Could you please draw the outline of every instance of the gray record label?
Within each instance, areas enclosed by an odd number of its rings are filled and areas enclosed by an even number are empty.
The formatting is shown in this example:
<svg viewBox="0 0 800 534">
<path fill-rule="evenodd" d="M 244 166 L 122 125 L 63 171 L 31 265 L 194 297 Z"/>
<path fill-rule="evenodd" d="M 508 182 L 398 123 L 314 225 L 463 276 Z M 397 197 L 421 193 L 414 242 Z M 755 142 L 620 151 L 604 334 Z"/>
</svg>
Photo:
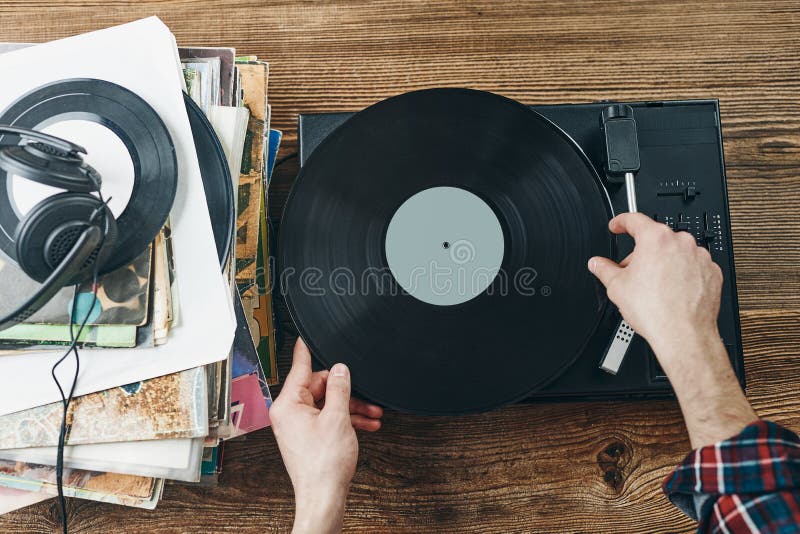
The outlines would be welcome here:
<svg viewBox="0 0 800 534">
<path fill-rule="evenodd" d="M 488 204 L 471 192 L 455 187 L 434 187 L 419 192 L 407 199 L 394 213 L 387 230 L 385 248 L 388 265 L 398 284 L 413 297 L 432 305 L 447 306 L 464 303 L 484 292 L 499 273 L 504 255 L 504 237 L 499 220 Z"/>
</svg>

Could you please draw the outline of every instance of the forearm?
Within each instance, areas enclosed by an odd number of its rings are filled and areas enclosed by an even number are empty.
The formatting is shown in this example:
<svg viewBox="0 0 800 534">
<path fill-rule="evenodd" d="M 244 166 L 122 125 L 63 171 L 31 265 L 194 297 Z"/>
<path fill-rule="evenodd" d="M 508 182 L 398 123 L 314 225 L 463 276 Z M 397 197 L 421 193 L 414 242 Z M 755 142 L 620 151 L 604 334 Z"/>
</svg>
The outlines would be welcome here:
<svg viewBox="0 0 800 534">
<path fill-rule="evenodd" d="M 295 519 L 292 534 L 335 534 L 341 532 L 348 488 L 338 488 L 334 490 L 325 491 L 318 487 L 305 490 L 295 491 Z"/>
<path fill-rule="evenodd" d="M 756 420 L 757 416 L 744 395 L 731 366 L 725 348 L 715 329 L 709 332 L 692 331 L 681 337 L 661 343 L 654 349 L 674 389 L 684 416 L 692 447 L 697 448 L 724 440 L 738 433 L 746 426 Z"/>
</svg>

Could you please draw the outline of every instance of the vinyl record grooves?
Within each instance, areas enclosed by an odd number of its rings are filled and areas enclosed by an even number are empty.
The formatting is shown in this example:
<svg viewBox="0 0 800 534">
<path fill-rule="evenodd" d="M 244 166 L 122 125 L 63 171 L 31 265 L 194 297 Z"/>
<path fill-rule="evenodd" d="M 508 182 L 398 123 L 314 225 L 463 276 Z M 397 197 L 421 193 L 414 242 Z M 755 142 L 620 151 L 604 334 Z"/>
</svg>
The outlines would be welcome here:
<svg viewBox="0 0 800 534">
<path fill-rule="evenodd" d="M 409 93 L 380 102 L 353 116 L 322 142 L 302 168 L 289 197 L 281 226 L 280 264 L 287 304 L 299 331 L 316 357 L 329 366 L 340 361 L 350 365 L 354 391 L 389 407 L 414 413 L 453 414 L 487 410 L 519 399 L 546 385 L 572 364 L 599 325 L 608 299 L 586 267 L 589 256 L 614 256 L 614 243 L 606 228 L 612 212 L 607 195 L 592 165 L 569 137 L 546 119 L 519 103 L 494 94 L 462 89 L 436 89 Z M 452 285 L 434 285 L 440 267 Z"/>
</svg>

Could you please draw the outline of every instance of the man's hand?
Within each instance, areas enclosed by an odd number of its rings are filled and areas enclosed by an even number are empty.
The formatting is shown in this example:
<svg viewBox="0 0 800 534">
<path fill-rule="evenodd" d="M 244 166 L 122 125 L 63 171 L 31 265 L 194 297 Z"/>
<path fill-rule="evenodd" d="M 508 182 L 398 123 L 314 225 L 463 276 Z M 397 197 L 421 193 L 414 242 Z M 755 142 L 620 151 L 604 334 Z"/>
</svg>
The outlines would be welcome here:
<svg viewBox="0 0 800 534">
<path fill-rule="evenodd" d="M 673 232 L 668 226 L 656 222 L 641 213 L 626 213 L 613 218 L 609 224 L 610 231 L 616 234 L 629 233 L 635 240 L 635 250 L 619 264 L 605 258 L 598 257 L 590 259 L 589 268 L 606 287 L 610 299 L 616 304 L 626 321 L 658 351 L 690 333 L 706 337 L 718 336 L 717 319 L 719 311 L 722 282 L 722 273 L 705 248 L 698 247 L 693 236 L 686 232 Z"/>
<path fill-rule="evenodd" d="M 374 431 L 380 429 L 382 412 L 380 407 L 350 397 L 350 376 L 348 368 L 343 364 L 334 365 L 331 370 L 312 373 L 310 352 L 301 338 L 295 345 L 292 367 L 281 392 L 270 411 L 273 430 L 295 492 L 296 508 L 294 532 L 328 533 L 340 531 L 346 498 L 357 465 L 358 447 L 355 429 Z"/>
<path fill-rule="evenodd" d="M 725 439 L 736 434 L 745 426 L 757 418 L 741 390 L 732 369 L 717 326 L 723 275 L 706 249 L 697 246 L 693 236 L 685 232 L 676 232 L 640 213 L 626 213 L 611 219 L 609 229 L 616 234 L 629 233 L 635 240 L 634 252 L 618 264 L 606 258 L 594 257 L 589 260 L 589 269 L 605 285 L 610 299 L 616 304 L 625 320 L 649 342 L 672 384 L 681 406 L 692 443 L 695 448 Z"/>
</svg>

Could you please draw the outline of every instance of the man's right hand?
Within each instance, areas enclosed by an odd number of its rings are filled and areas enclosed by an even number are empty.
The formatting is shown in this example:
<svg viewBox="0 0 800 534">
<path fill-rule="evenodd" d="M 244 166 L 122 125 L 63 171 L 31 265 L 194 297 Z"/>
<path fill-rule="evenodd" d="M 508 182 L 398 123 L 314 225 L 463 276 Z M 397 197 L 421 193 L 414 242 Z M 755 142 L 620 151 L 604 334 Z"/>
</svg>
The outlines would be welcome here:
<svg viewBox="0 0 800 534">
<path fill-rule="evenodd" d="M 680 403 L 693 447 L 697 448 L 729 438 L 757 418 L 739 386 L 717 327 L 723 276 L 707 250 L 697 246 L 693 236 L 685 232 L 676 232 L 640 213 L 625 213 L 611 220 L 608 227 L 612 233 L 629 233 L 635 240 L 634 252 L 618 264 L 607 258 L 597 257 L 589 259 L 589 268 L 607 288 L 608 296 L 618 307 L 624 319 L 649 342 L 671 383 Z"/>
<path fill-rule="evenodd" d="M 635 239 L 635 250 L 619 264 L 607 258 L 596 257 L 589 260 L 589 268 L 606 287 L 610 299 L 616 304 L 626 321 L 658 352 L 659 348 L 672 343 L 688 334 L 719 337 L 717 323 L 723 277 L 719 266 L 713 262 L 707 249 L 697 246 L 694 237 L 686 232 L 673 232 L 666 224 L 657 223 L 642 213 L 626 213 L 613 218 L 609 224 L 610 232 L 617 234 L 628 233 Z"/>
</svg>

